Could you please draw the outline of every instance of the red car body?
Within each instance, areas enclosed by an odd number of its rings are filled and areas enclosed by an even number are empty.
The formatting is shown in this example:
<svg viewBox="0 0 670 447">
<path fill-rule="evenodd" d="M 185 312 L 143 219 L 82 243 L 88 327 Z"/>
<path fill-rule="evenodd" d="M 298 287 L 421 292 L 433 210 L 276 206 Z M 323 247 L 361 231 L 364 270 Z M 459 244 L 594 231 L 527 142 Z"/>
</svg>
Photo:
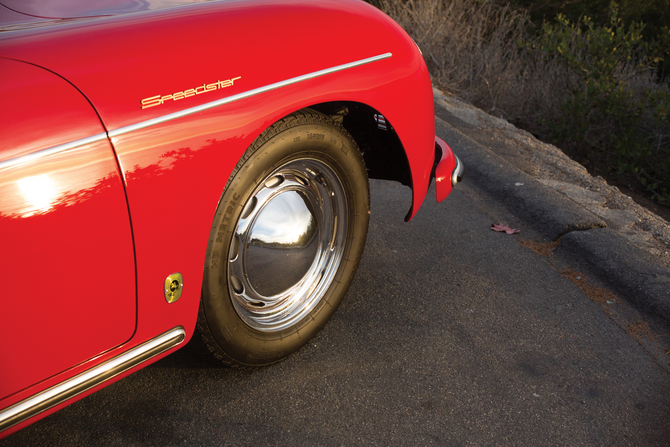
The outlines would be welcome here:
<svg viewBox="0 0 670 447">
<path fill-rule="evenodd" d="M 170 353 L 194 335 L 206 252 L 213 216 L 229 176 L 245 151 L 263 131 L 283 117 L 305 108 L 336 104 L 358 111 L 349 125 L 366 130 L 352 133 L 361 147 L 369 148 L 365 158 L 373 176 L 402 180 L 413 188 L 413 200 L 407 219 L 413 218 L 425 197 L 436 165 L 438 198 L 445 199 L 462 167 L 446 144 L 435 139 L 432 90 L 428 72 L 417 46 L 396 23 L 373 7 L 359 0 L 264 0 L 207 2 L 166 8 L 167 1 L 106 0 L 93 7 L 82 1 L 0 1 L 0 220 L 2 291 L 0 314 L 0 438 Z M 183 275 L 183 294 L 177 302 L 167 303 L 162 289 L 166 276 L 176 271 Z"/>
</svg>

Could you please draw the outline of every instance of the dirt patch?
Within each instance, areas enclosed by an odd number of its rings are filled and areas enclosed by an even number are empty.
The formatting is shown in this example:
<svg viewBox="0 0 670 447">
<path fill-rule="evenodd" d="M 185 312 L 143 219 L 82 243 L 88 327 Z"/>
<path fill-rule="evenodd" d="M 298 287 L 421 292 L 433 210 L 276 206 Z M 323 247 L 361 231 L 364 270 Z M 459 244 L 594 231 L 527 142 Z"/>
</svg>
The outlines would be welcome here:
<svg viewBox="0 0 670 447">
<path fill-rule="evenodd" d="M 620 300 L 615 294 L 603 288 L 597 287 L 589 284 L 586 275 L 572 269 L 566 269 L 561 272 L 561 274 L 577 285 L 584 294 L 593 301 L 599 304 L 609 314 L 609 310 L 605 306 L 609 304 L 614 304 L 619 302 Z"/>
<path fill-rule="evenodd" d="M 530 249 L 540 256 L 548 257 L 559 244 L 561 239 L 553 242 L 548 242 L 542 243 L 530 240 L 519 239 L 519 243 L 523 246 Z"/>
<path fill-rule="evenodd" d="M 606 315 L 614 321 L 617 325 L 628 333 L 630 337 L 638 343 L 651 354 L 656 362 L 667 371 L 670 372 L 670 350 L 667 346 L 667 334 L 663 331 L 659 334 L 646 322 L 632 308 L 613 293 L 605 289 L 589 284 L 587 276 L 573 269 L 564 269 L 560 273 L 575 284 L 589 299 L 598 304 Z"/>
<path fill-rule="evenodd" d="M 626 326 L 627 333 L 640 342 L 642 338 L 653 341 L 656 337 L 652 332 L 650 328 L 648 323 L 639 319 L 632 324 Z M 666 351 L 666 355 L 667 353 L 670 351 Z"/>
</svg>

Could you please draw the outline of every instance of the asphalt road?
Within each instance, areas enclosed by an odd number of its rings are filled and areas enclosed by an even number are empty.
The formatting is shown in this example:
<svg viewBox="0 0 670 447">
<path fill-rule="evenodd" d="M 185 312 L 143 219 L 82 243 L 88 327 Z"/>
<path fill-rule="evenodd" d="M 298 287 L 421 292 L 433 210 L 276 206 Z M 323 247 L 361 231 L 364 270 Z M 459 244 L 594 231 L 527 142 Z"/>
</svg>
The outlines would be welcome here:
<svg viewBox="0 0 670 447">
<path fill-rule="evenodd" d="M 526 234 L 512 235 L 491 231 L 490 226 L 505 217 L 506 210 L 466 173 L 465 179 L 443 204 L 435 204 L 433 189 L 416 218 L 410 223 L 402 222 L 410 201 L 410 190 L 393 182 L 371 182 L 372 214 L 367 245 L 357 277 L 338 312 L 317 338 L 297 354 L 280 364 L 255 370 L 222 369 L 197 338 L 171 356 L 1 441 L 0 446 L 255 445 L 626 445 L 639 446 L 670 445 L 670 376 L 649 351 L 562 274 L 553 261 L 519 244 Z"/>
</svg>

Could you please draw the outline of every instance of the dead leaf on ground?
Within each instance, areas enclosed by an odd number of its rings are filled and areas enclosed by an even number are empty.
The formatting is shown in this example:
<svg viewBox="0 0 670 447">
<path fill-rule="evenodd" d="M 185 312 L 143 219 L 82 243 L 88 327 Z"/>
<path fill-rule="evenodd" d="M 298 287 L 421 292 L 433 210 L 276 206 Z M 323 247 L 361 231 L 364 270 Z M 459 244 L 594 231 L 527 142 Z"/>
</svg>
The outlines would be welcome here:
<svg viewBox="0 0 670 447">
<path fill-rule="evenodd" d="M 501 223 L 502 224 L 492 224 L 490 228 L 494 231 L 500 232 L 504 232 L 508 234 L 513 234 L 520 233 L 520 230 L 516 229 L 513 229 L 506 225 Z"/>
</svg>

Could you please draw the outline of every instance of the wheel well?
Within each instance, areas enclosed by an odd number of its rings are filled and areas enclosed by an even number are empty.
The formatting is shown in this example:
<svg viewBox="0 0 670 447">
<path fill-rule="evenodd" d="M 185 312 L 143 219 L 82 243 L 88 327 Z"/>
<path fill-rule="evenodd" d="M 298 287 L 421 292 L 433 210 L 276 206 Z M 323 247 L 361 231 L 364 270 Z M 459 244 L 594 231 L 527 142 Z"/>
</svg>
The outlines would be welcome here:
<svg viewBox="0 0 670 447">
<path fill-rule="evenodd" d="M 377 110 L 364 104 L 355 102 L 330 102 L 309 106 L 313 109 L 330 116 L 335 120 L 341 123 L 354 138 L 360 149 L 364 158 L 369 178 L 392 180 L 397 181 L 406 186 L 412 187 L 412 181 L 411 172 L 403 146 L 392 126 Z"/>
</svg>

